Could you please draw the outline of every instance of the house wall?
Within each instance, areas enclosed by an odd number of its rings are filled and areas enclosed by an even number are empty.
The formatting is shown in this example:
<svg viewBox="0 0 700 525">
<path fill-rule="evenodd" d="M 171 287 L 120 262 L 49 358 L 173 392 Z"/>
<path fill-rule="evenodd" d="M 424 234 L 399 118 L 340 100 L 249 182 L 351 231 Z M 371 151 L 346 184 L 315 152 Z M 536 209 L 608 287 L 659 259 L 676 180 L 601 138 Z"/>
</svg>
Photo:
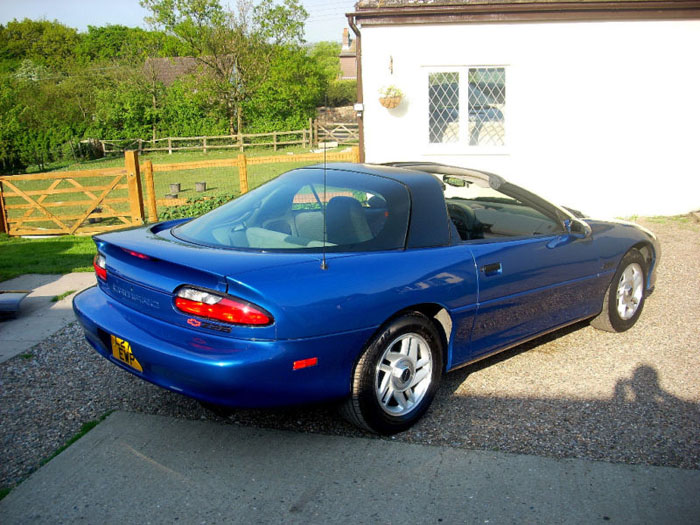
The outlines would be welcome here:
<svg viewBox="0 0 700 525">
<path fill-rule="evenodd" d="M 366 161 L 428 160 L 493 171 L 560 204 L 574 207 L 595 216 L 669 215 L 700 209 L 700 64 L 696 55 L 700 47 L 700 21 L 642 21 L 634 22 L 588 22 L 362 27 L 365 141 Z M 479 150 L 464 144 L 428 144 L 428 71 L 431 67 L 506 66 L 506 146 Z M 389 83 L 400 87 L 406 95 L 397 109 L 388 110 L 379 105 L 378 90 Z"/>
</svg>

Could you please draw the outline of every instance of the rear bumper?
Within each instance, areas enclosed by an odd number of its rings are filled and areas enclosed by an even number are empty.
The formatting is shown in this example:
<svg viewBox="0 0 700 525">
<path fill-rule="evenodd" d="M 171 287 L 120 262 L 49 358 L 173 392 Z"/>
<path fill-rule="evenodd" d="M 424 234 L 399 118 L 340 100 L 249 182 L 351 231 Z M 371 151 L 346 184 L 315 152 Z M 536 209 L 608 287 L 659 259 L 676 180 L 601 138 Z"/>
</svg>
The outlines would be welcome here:
<svg viewBox="0 0 700 525">
<path fill-rule="evenodd" d="M 207 402 L 226 406 L 249 407 L 277 406 L 324 401 L 343 397 L 349 394 L 351 374 L 355 359 L 375 329 L 368 329 L 313 338 L 279 341 L 244 340 L 192 331 L 160 321 L 119 303 L 110 298 L 96 286 L 77 295 L 73 301 L 74 311 L 84 330 L 87 341 L 104 357 L 126 370 L 161 387 Z M 134 355 L 144 369 L 142 373 L 112 357 L 109 335 L 114 335 L 129 342 Z M 293 361 L 318 357 L 318 365 L 293 371 Z"/>
</svg>

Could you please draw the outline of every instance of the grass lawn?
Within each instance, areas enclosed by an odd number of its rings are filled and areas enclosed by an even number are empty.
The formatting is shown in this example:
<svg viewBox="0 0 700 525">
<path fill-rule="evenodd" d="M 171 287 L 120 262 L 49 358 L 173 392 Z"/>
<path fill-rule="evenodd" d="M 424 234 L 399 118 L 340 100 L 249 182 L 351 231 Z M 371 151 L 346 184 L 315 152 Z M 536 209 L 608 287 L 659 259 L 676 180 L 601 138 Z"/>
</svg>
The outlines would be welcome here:
<svg viewBox="0 0 700 525">
<path fill-rule="evenodd" d="M 28 239 L 16 237 L 10 237 L 5 234 L 0 234 L 0 282 L 27 273 L 62 274 L 78 271 L 93 271 L 92 260 L 96 250 L 91 237 L 65 236 L 42 239 Z"/>
</svg>

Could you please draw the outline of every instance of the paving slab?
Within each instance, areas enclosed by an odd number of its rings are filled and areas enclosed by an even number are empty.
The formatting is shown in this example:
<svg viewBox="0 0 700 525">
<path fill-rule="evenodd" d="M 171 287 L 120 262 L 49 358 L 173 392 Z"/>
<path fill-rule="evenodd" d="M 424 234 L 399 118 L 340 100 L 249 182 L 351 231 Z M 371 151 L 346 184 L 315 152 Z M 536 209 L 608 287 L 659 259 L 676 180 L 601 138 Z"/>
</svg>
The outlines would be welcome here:
<svg viewBox="0 0 700 525">
<path fill-rule="evenodd" d="M 0 290 L 28 290 L 32 292 L 21 302 L 19 312 L 16 318 L 0 319 L 0 363 L 28 350 L 33 346 L 46 339 L 71 322 L 75 320 L 72 308 L 72 294 L 59 301 L 52 302 L 53 298 L 71 290 L 77 292 L 96 284 L 95 273 L 77 272 L 63 275 L 29 274 L 1 282 Z"/>
<path fill-rule="evenodd" d="M 700 471 L 550 458 L 417 445 L 381 440 L 286 432 L 117 411 L 16 488 L 0 504 L 0 523 L 26 523 L 370 523 L 587 523 L 609 521 L 613 523 L 697 523 L 700 516 Z"/>
</svg>

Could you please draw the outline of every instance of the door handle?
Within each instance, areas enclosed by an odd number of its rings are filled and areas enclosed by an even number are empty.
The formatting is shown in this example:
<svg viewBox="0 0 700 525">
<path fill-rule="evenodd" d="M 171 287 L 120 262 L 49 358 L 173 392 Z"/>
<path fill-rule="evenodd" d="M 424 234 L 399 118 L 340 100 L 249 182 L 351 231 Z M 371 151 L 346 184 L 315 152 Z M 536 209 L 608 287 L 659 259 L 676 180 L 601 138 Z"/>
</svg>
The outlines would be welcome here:
<svg viewBox="0 0 700 525">
<path fill-rule="evenodd" d="M 502 273 L 502 266 L 500 262 L 496 262 L 498 263 L 493 263 L 487 264 L 481 267 L 481 271 L 487 276 L 492 275 L 498 275 Z"/>
</svg>

